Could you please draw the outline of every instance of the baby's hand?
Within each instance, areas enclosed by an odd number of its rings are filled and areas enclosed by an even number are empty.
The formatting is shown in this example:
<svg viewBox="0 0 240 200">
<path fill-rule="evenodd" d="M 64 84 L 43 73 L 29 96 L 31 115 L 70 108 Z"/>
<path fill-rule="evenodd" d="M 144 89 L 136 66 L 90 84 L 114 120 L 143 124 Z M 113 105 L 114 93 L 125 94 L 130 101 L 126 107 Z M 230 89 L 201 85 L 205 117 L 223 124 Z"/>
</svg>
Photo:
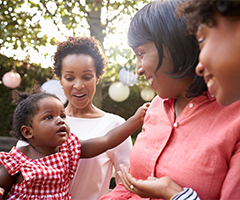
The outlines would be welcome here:
<svg viewBox="0 0 240 200">
<path fill-rule="evenodd" d="M 150 103 L 145 103 L 140 107 L 139 107 L 135 114 L 134 113 L 134 117 L 137 119 L 135 120 L 139 120 L 141 123 L 142 125 L 146 112 L 150 105 Z"/>
<path fill-rule="evenodd" d="M 5 190 L 4 189 L 0 187 L 0 200 L 4 195 Z"/>
</svg>

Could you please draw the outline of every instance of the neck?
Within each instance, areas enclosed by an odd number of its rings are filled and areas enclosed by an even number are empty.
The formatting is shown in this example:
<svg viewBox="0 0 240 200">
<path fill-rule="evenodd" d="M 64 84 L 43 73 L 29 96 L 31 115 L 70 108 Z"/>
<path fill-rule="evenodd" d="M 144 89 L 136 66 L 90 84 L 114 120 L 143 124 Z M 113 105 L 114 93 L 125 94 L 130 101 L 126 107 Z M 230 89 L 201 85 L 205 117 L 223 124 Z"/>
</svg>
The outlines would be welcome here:
<svg viewBox="0 0 240 200">
<path fill-rule="evenodd" d="M 92 104 L 90 105 L 92 106 L 88 106 L 84 108 L 81 108 L 81 109 L 71 106 L 68 105 L 65 110 L 66 110 L 67 117 L 68 116 L 79 118 L 96 118 L 103 117 L 105 113 L 101 110 L 97 108 Z"/>
<path fill-rule="evenodd" d="M 183 97 L 180 97 L 176 98 L 174 107 L 175 113 L 175 119 L 181 114 L 183 110 L 186 106 L 193 98 L 193 97 L 191 98 Z"/>
<path fill-rule="evenodd" d="M 28 156 L 32 159 L 38 159 L 43 157 L 48 156 L 52 154 L 60 152 L 59 151 L 59 147 L 54 148 L 52 149 L 46 148 L 36 147 L 31 144 L 29 146 L 30 150 L 29 152 L 31 156 Z"/>
</svg>

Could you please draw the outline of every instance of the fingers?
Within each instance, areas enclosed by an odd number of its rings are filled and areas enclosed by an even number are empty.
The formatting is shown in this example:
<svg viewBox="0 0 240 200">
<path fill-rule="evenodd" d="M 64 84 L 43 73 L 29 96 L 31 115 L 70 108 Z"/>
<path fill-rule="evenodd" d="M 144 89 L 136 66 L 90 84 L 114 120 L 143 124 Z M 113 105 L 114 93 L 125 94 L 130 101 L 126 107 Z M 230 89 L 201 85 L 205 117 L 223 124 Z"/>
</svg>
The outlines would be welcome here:
<svg viewBox="0 0 240 200">
<path fill-rule="evenodd" d="M 149 180 L 158 180 L 156 177 L 150 176 L 146 179 Z"/>
<path fill-rule="evenodd" d="M 148 103 L 145 103 L 147 108 L 150 106 L 150 102 L 146 102 Z"/>
<path fill-rule="evenodd" d="M 150 102 L 146 102 L 148 103 L 144 103 L 143 106 L 144 107 L 148 108 L 150 106 Z"/>
<path fill-rule="evenodd" d="M 122 171 L 118 172 L 124 186 L 127 190 L 144 198 L 148 196 L 145 195 L 145 192 L 138 188 L 137 185 L 140 182 L 142 182 L 142 180 L 137 180 L 133 177 L 131 175 L 128 171 L 128 169 L 122 165 L 120 165 L 121 170 Z"/>
<path fill-rule="evenodd" d="M 144 103 L 142 106 L 144 109 L 148 109 L 150 105 L 149 101 L 148 103 Z"/>
<path fill-rule="evenodd" d="M 125 188 L 129 191 L 134 193 L 134 187 L 128 179 L 126 173 L 127 175 L 128 171 L 127 169 L 124 165 L 120 165 L 121 173 L 120 171 L 119 175 L 121 178 L 123 184 Z M 130 178 L 132 178 L 131 176 Z"/>
<path fill-rule="evenodd" d="M 0 198 L 3 197 L 5 190 L 4 189 L 0 187 Z"/>
</svg>

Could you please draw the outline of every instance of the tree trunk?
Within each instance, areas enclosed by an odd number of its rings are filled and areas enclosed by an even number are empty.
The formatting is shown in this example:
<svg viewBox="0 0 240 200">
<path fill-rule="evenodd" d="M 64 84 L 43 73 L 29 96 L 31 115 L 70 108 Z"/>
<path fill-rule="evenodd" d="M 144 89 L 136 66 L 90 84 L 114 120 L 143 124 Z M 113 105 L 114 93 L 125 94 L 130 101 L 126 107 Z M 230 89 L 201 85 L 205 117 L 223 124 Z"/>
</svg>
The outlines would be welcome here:
<svg viewBox="0 0 240 200">
<path fill-rule="evenodd" d="M 88 21 L 90 26 L 90 32 L 91 36 L 95 36 L 95 38 L 101 42 L 102 45 L 103 43 L 104 38 L 103 31 L 103 27 L 101 23 L 101 7 L 102 1 L 100 0 L 95 0 L 95 7 L 92 7 L 90 12 Z M 100 82 L 97 86 L 95 95 L 93 99 L 93 104 L 100 109 L 102 108 L 102 99 L 103 101 L 102 94 L 102 85 Z"/>
<path fill-rule="evenodd" d="M 91 36 L 95 36 L 96 40 L 97 38 L 103 45 L 104 36 L 103 31 L 103 27 L 101 23 L 101 8 L 102 2 L 99 0 L 95 0 L 95 7 L 92 6 L 90 11 L 88 20 L 90 28 L 90 32 Z"/>
</svg>

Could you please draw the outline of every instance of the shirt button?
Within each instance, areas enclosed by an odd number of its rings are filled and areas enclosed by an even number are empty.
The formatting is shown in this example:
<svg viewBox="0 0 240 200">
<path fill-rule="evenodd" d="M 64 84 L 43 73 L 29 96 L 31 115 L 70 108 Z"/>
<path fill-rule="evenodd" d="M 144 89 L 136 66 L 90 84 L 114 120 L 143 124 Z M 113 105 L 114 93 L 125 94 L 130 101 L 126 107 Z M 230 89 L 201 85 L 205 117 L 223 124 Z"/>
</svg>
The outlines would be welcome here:
<svg viewBox="0 0 240 200">
<path fill-rule="evenodd" d="M 189 106 L 191 109 L 193 107 L 193 103 L 190 103 Z"/>
<path fill-rule="evenodd" d="M 215 96 L 212 94 L 209 96 L 213 98 Z"/>
<path fill-rule="evenodd" d="M 177 128 L 179 124 L 178 124 L 177 120 L 173 125 L 173 127 Z"/>
</svg>

